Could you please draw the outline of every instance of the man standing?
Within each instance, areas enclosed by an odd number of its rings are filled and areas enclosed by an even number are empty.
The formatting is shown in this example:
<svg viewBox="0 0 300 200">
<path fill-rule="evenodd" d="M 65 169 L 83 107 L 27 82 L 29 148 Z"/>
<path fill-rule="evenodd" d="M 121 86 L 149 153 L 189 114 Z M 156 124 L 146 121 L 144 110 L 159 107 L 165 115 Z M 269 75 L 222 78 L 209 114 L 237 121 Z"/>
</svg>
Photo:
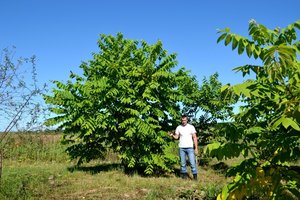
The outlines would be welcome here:
<svg viewBox="0 0 300 200">
<path fill-rule="evenodd" d="M 188 118 L 186 115 L 182 115 L 181 118 L 181 125 L 178 126 L 175 131 L 175 134 L 171 133 L 170 136 L 171 136 L 175 139 L 179 139 L 179 152 L 181 167 L 181 171 L 183 178 L 187 177 L 186 157 L 187 155 L 190 163 L 190 164 L 193 177 L 194 180 L 197 180 L 197 165 L 195 157 L 195 153 L 197 156 L 198 152 L 198 143 L 197 138 L 196 131 L 194 126 L 188 123 Z"/>
</svg>

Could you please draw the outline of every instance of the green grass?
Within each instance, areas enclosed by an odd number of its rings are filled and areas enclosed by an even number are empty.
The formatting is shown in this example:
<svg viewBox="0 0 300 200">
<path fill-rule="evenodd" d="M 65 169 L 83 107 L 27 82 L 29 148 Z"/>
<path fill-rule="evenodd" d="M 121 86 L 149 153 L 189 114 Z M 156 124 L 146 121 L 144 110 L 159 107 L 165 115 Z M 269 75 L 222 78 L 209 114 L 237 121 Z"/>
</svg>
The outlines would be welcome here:
<svg viewBox="0 0 300 200">
<path fill-rule="evenodd" d="M 198 181 L 184 180 L 174 174 L 162 177 L 143 177 L 137 174 L 130 176 L 126 175 L 123 171 L 116 156 L 110 152 L 105 160 L 97 160 L 79 167 L 75 167 L 74 162 L 68 161 L 68 157 L 63 151 L 64 147 L 59 142 L 59 135 L 24 135 L 20 136 L 14 135 L 8 147 L 5 156 L 3 168 L 3 172 L 0 189 L 0 199 L 104 199 L 215 199 L 224 184 L 230 180 L 224 178 L 223 172 L 218 169 L 214 170 L 208 165 L 199 167 Z M 176 166 L 178 171 L 180 166 Z"/>
<path fill-rule="evenodd" d="M 193 196 L 203 196 L 215 198 L 217 194 L 221 190 L 221 186 L 224 182 L 224 178 L 220 175 L 213 174 L 213 171 L 200 170 L 199 181 L 197 182 L 190 180 L 183 180 L 171 174 L 169 177 L 142 177 L 138 175 L 129 176 L 125 175 L 121 169 L 112 167 L 109 171 L 105 166 L 101 171 L 103 164 L 97 165 L 99 170 L 92 170 L 92 166 L 86 166 L 73 171 L 70 171 L 65 163 L 27 162 L 22 162 L 8 161 L 4 167 L 0 199 L 175 199 L 180 197 L 183 199 L 188 199 Z"/>
</svg>

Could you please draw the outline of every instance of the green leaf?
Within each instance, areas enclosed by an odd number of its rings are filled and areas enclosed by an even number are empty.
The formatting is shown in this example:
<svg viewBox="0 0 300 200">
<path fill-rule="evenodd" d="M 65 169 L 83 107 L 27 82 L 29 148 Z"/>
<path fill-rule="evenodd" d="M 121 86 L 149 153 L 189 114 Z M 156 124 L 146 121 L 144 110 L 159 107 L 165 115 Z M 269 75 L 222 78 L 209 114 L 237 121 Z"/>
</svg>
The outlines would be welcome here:
<svg viewBox="0 0 300 200">
<path fill-rule="evenodd" d="M 253 53 L 252 46 L 253 45 L 249 44 L 246 46 L 246 52 L 248 57 L 250 58 L 251 57 Z"/>
<path fill-rule="evenodd" d="M 227 33 L 223 33 L 217 40 L 217 44 L 218 43 L 222 40 L 227 36 Z"/>
<path fill-rule="evenodd" d="M 250 132 L 257 133 L 261 133 L 264 129 L 261 127 L 257 127 L 259 126 L 255 127 L 251 127 L 250 129 L 247 130 Z"/>
<path fill-rule="evenodd" d="M 238 48 L 238 53 L 239 55 L 243 53 L 244 52 L 244 48 L 245 48 L 243 40 L 242 39 L 239 41 Z"/>
<path fill-rule="evenodd" d="M 231 86 L 228 84 L 224 85 L 223 85 L 221 89 L 221 92 L 223 92 L 229 88 Z"/>
<path fill-rule="evenodd" d="M 233 37 L 229 34 L 228 34 L 225 40 L 225 46 L 226 46 L 231 42 L 232 38 Z"/>
<path fill-rule="evenodd" d="M 300 131 L 300 129 L 298 125 L 293 119 L 289 118 L 283 118 L 282 123 L 282 124 L 286 129 L 290 126 L 294 129 L 298 131 Z"/>
<path fill-rule="evenodd" d="M 215 143 L 208 144 L 205 149 L 204 151 L 205 155 L 207 153 L 208 154 L 214 150 L 219 148 L 221 145 L 221 144 L 217 142 L 213 142 Z"/>
<path fill-rule="evenodd" d="M 234 38 L 233 36 L 232 45 L 232 50 L 234 50 L 238 45 L 238 41 L 235 36 Z"/>
<path fill-rule="evenodd" d="M 224 199 L 224 200 L 228 198 L 229 194 L 229 190 L 227 185 L 225 185 L 222 190 L 221 197 L 222 200 Z"/>
<path fill-rule="evenodd" d="M 242 94 L 248 97 L 251 97 L 250 92 L 247 88 L 248 87 L 250 83 L 248 82 L 244 82 L 246 83 L 238 84 L 237 84 L 233 86 L 232 87 L 235 94 L 238 95 Z"/>
</svg>

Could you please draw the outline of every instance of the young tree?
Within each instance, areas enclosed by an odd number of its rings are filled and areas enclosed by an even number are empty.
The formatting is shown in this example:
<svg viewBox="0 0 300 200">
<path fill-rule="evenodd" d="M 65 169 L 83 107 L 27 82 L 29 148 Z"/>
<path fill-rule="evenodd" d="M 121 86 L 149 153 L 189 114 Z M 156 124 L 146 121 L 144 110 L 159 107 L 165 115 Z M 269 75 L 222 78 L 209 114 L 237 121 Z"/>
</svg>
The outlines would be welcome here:
<svg viewBox="0 0 300 200">
<path fill-rule="evenodd" d="M 6 145 L 8 137 L 12 131 L 16 131 L 20 130 L 25 131 L 31 130 L 38 125 L 38 119 L 43 110 L 37 98 L 39 96 L 45 91 L 46 85 L 41 87 L 38 85 L 36 68 L 35 63 L 35 56 L 28 58 L 20 58 L 15 61 L 14 58 L 14 49 L 12 50 L 7 48 L 2 51 L 0 63 L 0 120 L 1 124 L 0 125 L 3 130 L 1 130 L 0 139 L 0 178 L 2 173 L 2 161 L 3 155 L 6 149 Z"/>
<path fill-rule="evenodd" d="M 149 45 L 144 41 L 140 42 L 123 38 L 120 32 L 116 37 L 109 35 L 102 35 L 98 43 L 101 52 L 93 54 L 93 60 L 82 63 L 80 67 L 83 71 L 83 75 L 70 74 L 71 79 L 65 84 L 58 81 L 54 81 L 58 89 L 53 89 L 53 95 L 45 96 L 45 101 L 53 107 L 51 111 L 58 115 L 48 120 L 48 125 L 58 125 L 64 132 L 63 142 L 69 144 L 67 151 L 71 158 L 78 158 L 78 164 L 102 157 L 109 148 L 117 152 L 126 171 L 139 170 L 146 174 L 150 174 L 171 171 L 171 166 L 176 159 L 165 153 L 169 143 L 166 132 L 174 129 L 180 116 L 180 104 L 189 101 L 189 95 L 193 92 L 196 80 L 183 68 L 173 73 L 172 69 L 177 65 L 176 54 L 169 54 L 164 50 L 160 41 L 153 45 Z"/>
<path fill-rule="evenodd" d="M 229 100 L 239 96 L 244 105 L 240 107 L 240 112 L 233 116 L 234 122 L 226 125 L 220 132 L 226 139 L 225 143 L 214 143 L 207 146 L 208 152 L 219 159 L 236 157 L 242 154 L 245 159 L 238 165 L 232 168 L 228 171 L 228 175 L 236 176 L 232 182 L 224 187 L 222 192 L 217 199 L 238 199 L 249 198 L 252 196 L 259 195 L 261 199 L 299 199 L 300 195 L 300 182 L 299 167 L 293 166 L 299 160 L 300 150 L 300 130 L 299 126 L 300 120 L 300 66 L 298 58 L 300 50 L 300 43 L 297 39 L 297 29 L 300 30 L 300 20 L 294 23 L 289 25 L 285 28 L 277 28 L 271 30 L 251 19 L 249 26 L 249 31 L 250 39 L 231 33 L 229 28 L 219 31 L 223 34 L 219 37 L 218 42 L 224 40 L 226 45 L 232 44 L 232 49 L 237 49 L 239 54 L 245 52 L 250 57 L 262 60 L 263 66 L 253 65 L 247 65 L 235 68 L 234 70 L 241 72 L 245 75 L 251 73 L 255 73 L 255 79 L 250 79 L 240 84 L 231 86 L 228 84 L 223 86 L 223 90 Z"/>
</svg>

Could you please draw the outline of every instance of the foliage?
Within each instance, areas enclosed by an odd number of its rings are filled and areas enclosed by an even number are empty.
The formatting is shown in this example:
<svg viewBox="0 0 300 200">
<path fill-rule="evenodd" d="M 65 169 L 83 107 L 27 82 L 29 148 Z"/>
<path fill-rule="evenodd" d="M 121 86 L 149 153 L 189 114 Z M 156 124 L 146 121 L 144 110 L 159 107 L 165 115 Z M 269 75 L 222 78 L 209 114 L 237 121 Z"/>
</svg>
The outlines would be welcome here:
<svg viewBox="0 0 300 200">
<path fill-rule="evenodd" d="M 208 80 L 205 76 L 203 79 L 202 84 L 199 89 L 199 93 L 197 97 L 199 98 L 195 99 L 194 100 L 194 104 L 198 105 L 198 108 L 202 110 L 203 112 L 208 113 L 209 113 L 212 119 L 212 121 L 219 119 L 220 120 L 224 120 L 228 118 L 232 112 L 232 107 L 230 103 L 222 101 L 223 97 L 223 95 L 221 92 L 222 83 L 218 80 L 219 75 L 216 72 L 215 74 L 211 75 Z"/>
<path fill-rule="evenodd" d="M 177 65 L 176 54 L 169 54 L 164 50 L 160 41 L 151 46 L 144 41 L 140 42 L 123 38 L 120 32 L 116 37 L 109 35 L 102 35 L 98 43 L 101 52 L 93 54 L 93 59 L 80 65 L 83 72 L 82 76 L 71 73 L 70 80 L 65 83 L 54 81 L 57 88 L 53 90 L 53 96 L 45 96 L 46 102 L 52 106 L 51 111 L 57 115 L 47 121 L 48 126 L 57 125 L 64 131 L 64 143 L 69 144 L 67 151 L 72 159 L 78 158 L 78 164 L 103 157 L 108 148 L 118 152 L 126 171 L 140 170 L 147 174 L 151 174 L 171 171 L 170 167 L 176 160 L 174 156 L 167 154 L 169 141 L 166 132 L 172 130 L 180 117 L 181 106 L 191 101 L 189 97 L 197 87 L 196 79 L 190 76 L 188 71 L 181 67 L 178 71 L 171 71 Z"/>
<path fill-rule="evenodd" d="M 222 84 L 218 79 L 218 73 L 214 73 L 216 74 L 211 75 L 208 80 L 205 76 L 202 81 L 202 85 L 190 95 L 191 100 L 183 109 L 185 113 L 190 116 L 191 120 L 195 121 L 199 120 L 199 113 L 203 113 L 207 115 L 206 119 L 208 118 L 212 119 L 209 121 L 214 121 L 217 119 L 225 120 L 228 117 L 232 110 L 229 102 L 223 102 L 222 99 L 223 99 L 221 91 Z M 203 129 L 207 128 L 205 124 L 202 124 L 206 127 L 200 127 Z M 197 88 L 199 87 L 194 87 Z"/>
<path fill-rule="evenodd" d="M 251 73 L 255 73 L 255 79 L 250 79 L 240 84 L 232 86 L 228 84 L 223 86 L 222 90 L 226 95 L 224 101 L 229 100 L 236 100 L 240 98 L 244 105 L 240 107 L 239 113 L 233 115 L 233 123 L 226 123 L 220 130 L 220 134 L 226 138 L 226 142 L 222 143 L 213 143 L 207 146 L 207 153 L 220 159 L 236 157 L 242 154 L 245 158 L 243 162 L 228 171 L 228 176 L 235 176 L 234 181 L 223 188 L 222 194 L 219 195 L 218 199 L 235 199 L 249 198 L 256 194 L 266 199 L 299 199 L 300 195 L 300 178 L 299 174 L 292 165 L 299 160 L 300 150 L 300 130 L 299 126 L 300 120 L 300 66 L 298 58 L 300 50 L 300 43 L 297 39 L 297 29 L 300 30 L 300 20 L 293 23 L 282 29 L 278 28 L 271 30 L 253 20 L 249 21 L 249 34 L 252 38 L 246 38 L 236 34 L 231 33 L 229 28 L 220 31 L 221 35 L 218 39 L 218 42 L 224 40 L 226 46 L 232 43 L 232 50 L 237 49 L 238 54 L 246 53 L 249 57 L 253 57 L 262 61 L 262 66 L 256 65 L 247 65 L 235 68 L 235 71 L 242 72 L 243 76 Z"/>
<path fill-rule="evenodd" d="M 217 121 L 220 120 L 225 121 L 232 113 L 233 108 L 230 101 L 223 101 L 223 95 L 221 91 L 222 83 L 218 79 L 219 76 L 217 72 L 208 78 L 204 77 L 202 81 L 202 84 L 197 91 L 194 92 L 192 97 L 192 103 L 185 106 L 184 111 L 186 113 L 190 116 L 190 120 L 195 127 L 199 135 L 198 139 L 200 145 L 206 145 L 211 140 L 215 139 L 217 136 L 215 129 L 217 125 Z"/>
</svg>

